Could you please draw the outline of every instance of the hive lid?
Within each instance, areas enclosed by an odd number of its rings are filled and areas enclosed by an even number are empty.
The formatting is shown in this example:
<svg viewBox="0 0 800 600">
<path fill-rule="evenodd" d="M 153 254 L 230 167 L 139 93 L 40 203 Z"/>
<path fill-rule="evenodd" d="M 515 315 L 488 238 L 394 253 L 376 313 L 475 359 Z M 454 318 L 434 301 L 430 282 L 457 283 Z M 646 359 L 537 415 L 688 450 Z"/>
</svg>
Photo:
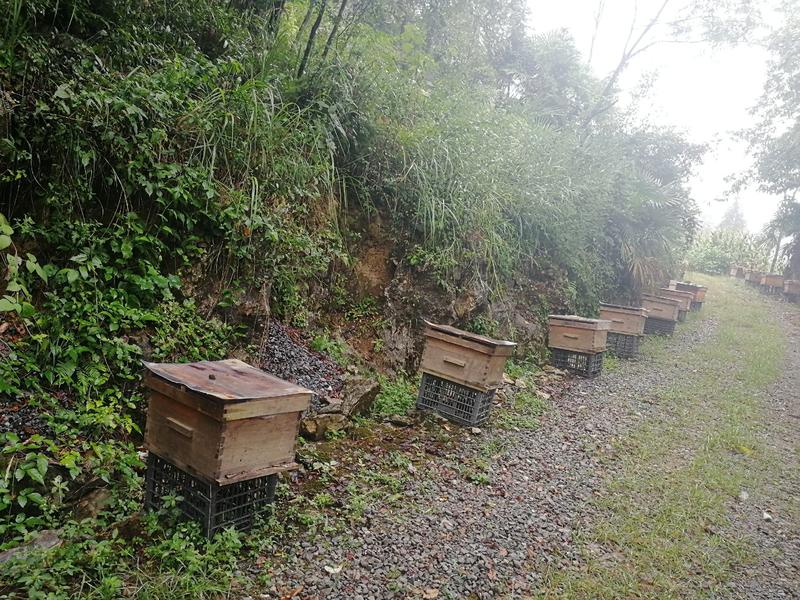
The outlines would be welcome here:
<svg viewBox="0 0 800 600">
<path fill-rule="evenodd" d="M 687 297 L 689 296 L 694 297 L 694 293 L 690 291 L 686 290 L 680 290 L 663 287 L 659 288 L 658 292 L 653 295 L 658 295 L 659 292 L 667 292 L 668 294 L 672 294 Z"/>
<path fill-rule="evenodd" d="M 550 321 L 561 321 L 562 324 L 576 327 L 589 328 L 599 330 L 606 330 L 610 329 L 612 322 L 608 320 L 588 318 L 575 315 L 562 315 L 552 314 L 547 316 Z"/>
<path fill-rule="evenodd" d="M 513 342 L 504 340 L 498 340 L 477 334 L 461 330 L 452 326 L 437 324 L 424 320 L 425 325 L 434 330 L 467 340 L 473 342 L 487 346 L 496 347 L 515 347 L 517 344 Z"/>
<path fill-rule="evenodd" d="M 143 362 L 144 366 L 153 374 L 174 384 L 183 386 L 197 393 L 225 403 L 235 403 L 258 399 L 270 399 L 296 395 L 312 395 L 312 391 L 268 374 L 255 367 L 236 359 L 215 361 L 203 361 L 191 363 L 155 363 Z"/>
<path fill-rule="evenodd" d="M 666 303 L 667 304 L 680 305 L 681 301 L 674 298 L 667 297 L 654 294 L 642 294 L 643 300 Z"/>
<path fill-rule="evenodd" d="M 638 307 L 621 305 L 606 303 L 600 303 L 601 310 L 606 309 L 614 311 L 618 311 L 643 316 L 647 314 L 648 310 L 643 307 Z"/>
<path fill-rule="evenodd" d="M 696 283 L 680 281 L 675 281 L 673 287 L 673 282 L 671 281 L 668 289 L 674 289 L 680 291 L 678 287 L 679 286 L 696 289 L 698 290 L 703 289 L 707 289 L 706 287 Z"/>
</svg>

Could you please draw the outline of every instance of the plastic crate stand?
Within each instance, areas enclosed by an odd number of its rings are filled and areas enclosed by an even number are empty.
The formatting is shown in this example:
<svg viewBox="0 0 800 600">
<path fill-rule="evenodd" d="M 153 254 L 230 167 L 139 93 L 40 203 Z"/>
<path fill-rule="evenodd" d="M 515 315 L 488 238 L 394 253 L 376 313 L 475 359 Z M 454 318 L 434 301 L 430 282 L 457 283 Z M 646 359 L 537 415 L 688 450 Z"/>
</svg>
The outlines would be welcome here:
<svg viewBox="0 0 800 600">
<path fill-rule="evenodd" d="M 639 355 L 641 336 L 637 335 L 608 332 L 607 345 L 609 351 L 616 356 L 620 358 L 631 358 Z"/>
<path fill-rule="evenodd" d="M 785 294 L 786 301 L 792 303 L 796 303 L 800 302 L 800 294 L 786 293 Z"/>
<path fill-rule="evenodd" d="M 257 517 L 265 511 L 274 500 L 278 474 L 268 475 L 223 486 L 215 482 L 209 482 L 190 474 L 152 452 L 148 455 L 145 486 L 145 510 L 158 510 L 164 506 L 164 496 L 180 496 L 177 507 L 185 518 L 200 523 L 203 532 L 210 540 L 217 531 L 230 527 L 243 531 L 253 527 Z"/>
<path fill-rule="evenodd" d="M 702 309 L 703 303 L 704 302 L 692 301 L 691 306 L 691 310 L 694 311 L 698 311 Z"/>
<path fill-rule="evenodd" d="M 685 322 L 686 320 L 688 315 L 688 311 L 684 310 L 679 310 L 678 317 L 678 321 L 681 322 Z"/>
<path fill-rule="evenodd" d="M 604 352 L 592 354 L 572 351 L 555 348 L 551 348 L 551 362 L 556 368 L 567 370 L 583 377 L 592 378 L 599 376 L 602 371 Z"/>
<path fill-rule="evenodd" d="M 488 417 L 495 390 L 481 391 L 423 372 L 417 403 L 417 409 L 434 411 L 450 420 L 463 425 L 474 426 L 482 424 Z"/>
<path fill-rule="evenodd" d="M 652 317 L 648 317 L 645 322 L 644 332 L 645 334 L 664 335 L 672 335 L 675 330 L 676 322 L 671 320 L 661 319 Z"/>
</svg>

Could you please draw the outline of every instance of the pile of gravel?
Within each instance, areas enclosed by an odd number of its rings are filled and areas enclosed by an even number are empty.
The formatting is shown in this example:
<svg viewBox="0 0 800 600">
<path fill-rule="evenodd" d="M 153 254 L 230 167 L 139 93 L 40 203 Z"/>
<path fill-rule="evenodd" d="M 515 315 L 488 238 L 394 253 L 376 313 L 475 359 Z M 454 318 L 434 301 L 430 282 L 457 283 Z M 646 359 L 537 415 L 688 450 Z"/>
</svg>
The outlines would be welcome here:
<svg viewBox="0 0 800 600">
<path fill-rule="evenodd" d="M 12 400 L 6 400 L 0 396 L 0 433 L 15 433 L 22 441 L 35 434 L 49 435 L 50 429 L 46 422 L 42 418 L 38 409 L 28 404 L 24 401 Z"/>
<path fill-rule="evenodd" d="M 307 347 L 300 332 L 276 321 L 271 321 L 269 331 L 268 342 L 260 358 L 260 367 L 267 372 L 280 378 L 300 385 L 315 392 L 315 396 L 312 400 L 312 411 L 318 410 L 322 403 L 320 399 L 335 397 L 341 391 L 343 383 L 343 371 L 336 363 L 326 356 Z"/>
</svg>

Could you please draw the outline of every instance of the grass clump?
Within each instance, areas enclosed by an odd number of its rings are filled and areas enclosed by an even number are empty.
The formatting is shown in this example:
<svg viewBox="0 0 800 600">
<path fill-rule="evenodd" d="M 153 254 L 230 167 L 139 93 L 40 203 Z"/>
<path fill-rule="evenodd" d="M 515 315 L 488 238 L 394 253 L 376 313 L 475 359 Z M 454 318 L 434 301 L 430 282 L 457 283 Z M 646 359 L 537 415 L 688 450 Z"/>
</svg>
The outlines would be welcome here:
<svg viewBox="0 0 800 600">
<path fill-rule="evenodd" d="M 537 429 L 540 424 L 540 417 L 547 409 L 549 405 L 548 402 L 538 395 L 535 391 L 524 390 L 517 393 L 514 397 L 512 406 L 501 411 L 497 419 L 497 425 L 502 428 L 507 429 L 521 429 L 526 430 Z"/>
<path fill-rule="evenodd" d="M 418 384 L 405 375 L 399 375 L 396 379 L 391 379 L 379 375 L 380 391 L 373 405 L 371 413 L 374 416 L 380 418 L 405 414 L 409 412 L 415 404 Z"/>
</svg>

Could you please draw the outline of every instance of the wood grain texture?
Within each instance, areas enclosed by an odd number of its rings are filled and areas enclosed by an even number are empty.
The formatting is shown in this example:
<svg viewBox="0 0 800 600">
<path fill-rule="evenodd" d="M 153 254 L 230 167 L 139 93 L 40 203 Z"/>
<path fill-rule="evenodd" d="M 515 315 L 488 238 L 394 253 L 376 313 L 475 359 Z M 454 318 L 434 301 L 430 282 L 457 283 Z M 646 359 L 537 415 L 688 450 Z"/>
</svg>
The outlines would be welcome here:
<svg viewBox="0 0 800 600">
<path fill-rule="evenodd" d="M 637 312 L 601 305 L 600 312 L 600 318 L 611 322 L 611 332 L 629 335 L 643 335 L 647 312 L 639 310 Z"/>
<path fill-rule="evenodd" d="M 508 356 L 513 352 L 514 346 L 497 346 L 493 348 L 465 339 L 452 336 L 440 331 L 428 329 L 425 335 L 426 342 L 421 362 L 420 371 L 482 391 L 498 388 L 501 381 Z"/>
</svg>

